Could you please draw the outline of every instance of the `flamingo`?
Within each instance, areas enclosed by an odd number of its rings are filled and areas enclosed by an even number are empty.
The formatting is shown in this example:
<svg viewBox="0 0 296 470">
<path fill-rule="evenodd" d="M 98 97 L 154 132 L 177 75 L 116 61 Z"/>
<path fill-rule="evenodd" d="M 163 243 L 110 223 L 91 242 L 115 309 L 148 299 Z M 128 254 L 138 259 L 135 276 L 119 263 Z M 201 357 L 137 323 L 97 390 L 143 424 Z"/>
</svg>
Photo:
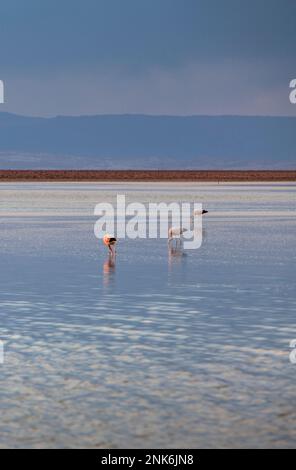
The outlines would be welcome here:
<svg viewBox="0 0 296 470">
<path fill-rule="evenodd" d="M 170 245 L 171 240 L 175 239 L 179 239 L 181 244 L 181 242 L 183 233 L 189 230 L 185 228 L 171 227 L 168 232 L 168 242 Z M 195 216 L 201 216 L 209 212 L 206 210 L 195 210 L 192 217 L 193 220 Z"/>
<path fill-rule="evenodd" d="M 117 241 L 117 239 L 109 234 L 105 234 L 103 238 L 103 242 L 108 248 L 110 253 L 113 255 L 115 254 L 115 245 Z M 113 249 L 114 246 L 114 251 Z"/>
</svg>

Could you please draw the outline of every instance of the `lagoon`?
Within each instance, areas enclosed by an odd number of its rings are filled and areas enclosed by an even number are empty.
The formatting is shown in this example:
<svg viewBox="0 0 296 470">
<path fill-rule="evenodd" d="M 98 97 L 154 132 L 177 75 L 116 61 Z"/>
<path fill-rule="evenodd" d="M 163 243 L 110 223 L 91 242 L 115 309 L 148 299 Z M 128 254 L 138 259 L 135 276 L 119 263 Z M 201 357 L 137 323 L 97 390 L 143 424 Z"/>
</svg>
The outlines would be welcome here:
<svg viewBox="0 0 296 470">
<path fill-rule="evenodd" d="M 296 366 L 289 361 L 290 343 L 296 336 L 295 262 L 296 184 L 264 184 L 104 183 L 41 183 L 13 184 L 0 184 L 0 340 L 4 341 L 5 361 L 0 366 L 0 447 L 22 448 L 56 447 L 131 448 L 295 447 L 296 433 L 295 390 Z M 125 194 L 129 202 L 199 202 L 209 211 L 203 222 L 203 242 L 201 248 L 180 253 L 169 252 L 166 240 L 119 240 L 116 260 L 111 262 L 102 244 L 94 236 L 94 206 L 100 202 L 115 202 L 117 194 Z"/>
</svg>

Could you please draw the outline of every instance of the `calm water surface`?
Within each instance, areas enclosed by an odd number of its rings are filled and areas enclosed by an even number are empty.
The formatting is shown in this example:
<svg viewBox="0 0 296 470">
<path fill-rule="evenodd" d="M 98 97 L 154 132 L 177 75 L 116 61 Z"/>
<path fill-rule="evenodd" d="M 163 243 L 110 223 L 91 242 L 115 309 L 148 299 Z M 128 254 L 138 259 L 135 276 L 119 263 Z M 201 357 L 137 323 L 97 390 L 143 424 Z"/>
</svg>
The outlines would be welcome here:
<svg viewBox="0 0 296 470">
<path fill-rule="evenodd" d="M 289 342 L 296 338 L 295 259 L 296 185 L 132 184 L 1 184 L 0 189 L 0 338 L 5 342 L 5 363 L 0 365 L 0 447 L 160 447 L 296 447 L 296 366 L 289 362 Z M 169 254 L 166 240 L 128 240 L 119 242 L 116 263 L 109 262 L 105 249 L 94 237 L 94 205 L 102 201 L 115 202 L 116 193 L 126 194 L 128 202 L 194 201 L 202 203 L 209 213 L 204 219 L 203 247 L 180 254 Z"/>
</svg>

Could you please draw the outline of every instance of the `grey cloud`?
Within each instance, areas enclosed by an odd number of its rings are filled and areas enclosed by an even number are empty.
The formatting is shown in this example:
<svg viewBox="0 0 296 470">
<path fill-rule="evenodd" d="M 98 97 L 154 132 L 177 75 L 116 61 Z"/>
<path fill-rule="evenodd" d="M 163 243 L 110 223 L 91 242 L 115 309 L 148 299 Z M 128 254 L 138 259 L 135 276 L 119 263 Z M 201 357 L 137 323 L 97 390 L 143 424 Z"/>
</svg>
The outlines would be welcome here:
<svg viewBox="0 0 296 470">
<path fill-rule="evenodd" d="M 44 76 L 40 79 L 28 77 L 8 80 L 9 85 L 6 89 L 7 104 L 1 110 L 30 115 L 62 115 L 136 113 L 189 115 L 194 114 L 233 114 L 256 115 L 296 115 L 296 107 L 289 102 L 289 88 L 290 76 L 285 73 L 285 64 L 281 67 L 271 61 L 263 63 L 259 61 L 245 62 L 222 61 L 224 62 L 190 64 L 173 71 L 155 67 L 145 74 L 132 75 L 117 69 L 95 69 L 87 73 L 61 74 L 48 77 Z"/>
</svg>

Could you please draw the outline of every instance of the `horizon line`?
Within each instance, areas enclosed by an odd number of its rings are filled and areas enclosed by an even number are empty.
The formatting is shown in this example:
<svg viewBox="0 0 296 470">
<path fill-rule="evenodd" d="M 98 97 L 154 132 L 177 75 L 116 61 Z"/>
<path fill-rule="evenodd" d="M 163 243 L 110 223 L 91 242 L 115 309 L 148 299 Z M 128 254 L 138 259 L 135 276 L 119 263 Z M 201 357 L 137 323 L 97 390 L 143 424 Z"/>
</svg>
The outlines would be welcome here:
<svg viewBox="0 0 296 470">
<path fill-rule="evenodd" d="M 140 117 L 163 118 L 195 118 L 199 117 L 208 118 L 270 118 L 288 118 L 295 119 L 296 115 L 294 116 L 288 115 L 284 115 L 244 114 L 190 114 L 186 115 L 182 114 L 163 114 L 141 113 L 109 113 L 87 114 L 76 114 L 72 115 L 68 114 L 59 114 L 51 116 L 32 115 L 28 114 L 17 113 L 6 111 L 0 111 L 0 115 L 6 115 L 25 118 L 38 119 L 45 119 L 47 120 L 61 118 L 84 118 L 107 117 Z"/>
</svg>

